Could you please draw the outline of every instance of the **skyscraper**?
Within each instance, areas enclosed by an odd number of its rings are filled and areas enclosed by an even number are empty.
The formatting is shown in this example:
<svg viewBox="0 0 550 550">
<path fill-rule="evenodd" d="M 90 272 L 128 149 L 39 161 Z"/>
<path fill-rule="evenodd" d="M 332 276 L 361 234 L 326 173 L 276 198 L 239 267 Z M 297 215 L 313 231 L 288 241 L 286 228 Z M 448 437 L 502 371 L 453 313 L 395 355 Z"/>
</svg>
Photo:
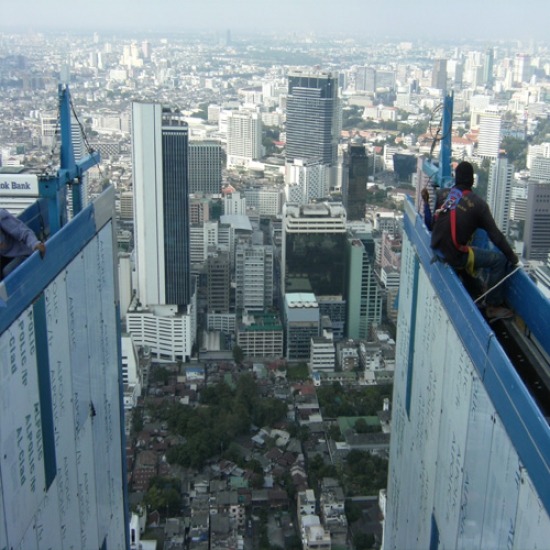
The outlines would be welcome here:
<svg viewBox="0 0 550 550">
<path fill-rule="evenodd" d="M 221 164 L 221 145 L 219 141 L 211 140 L 189 141 L 189 167 L 188 171 L 189 189 L 189 193 L 217 194 L 220 192 L 222 179 Z"/>
<path fill-rule="evenodd" d="M 181 115 L 163 109 L 160 104 L 135 102 L 133 106 L 133 127 L 134 217 L 139 299 L 143 305 L 166 304 L 184 306 L 190 303 L 189 231 L 188 209 L 188 128 Z"/>
<path fill-rule="evenodd" d="M 188 129 L 181 113 L 170 111 L 155 103 L 135 102 L 132 106 L 133 125 L 132 129 L 134 194 L 134 219 L 136 251 L 137 293 L 126 316 L 127 328 L 134 338 L 137 344 L 149 346 L 154 356 L 171 360 L 184 359 L 190 356 L 196 333 L 196 294 L 190 272 L 190 249 L 188 190 Z"/>
<path fill-rule="evenodd" d="M 247 166 L 251 161 L 260 159 L 263 155 L 262 136 L 262 123 L 261 116 L 258 112 L 242 111 L 230 111 L 227 115 L 227 166 Z"/>
<path fill-rule="evenodd" d="M 524 246 L 523 257 L 529 260 L 533 260 L 546 261 L 547 257 L 550 252 L 550 183 L 546 183 L 530 182 L 528 186 L 528 193 L 524 234 Z"/>
<path fill-rule="evenodd" d="M 293 71 L 288 74 L 288 84 L 286 130 L 286 162 L 292 162 L 296 159 L 314 160 L 333 167 L 337 166 L 338 154 L 337 149 L 340 135 L 341 123 L 341 103 L 338 93 L 338 77 L 336 73 L 326 72 L 309 72 Z"/>
<path fill-rule="evenodd" d="M 384 549 L 419 548 L 483 549 L 490 548 L 547 548 L 550 531 L 550 466 L 547 386 L 542 393 L 536 390 L 537 384 L 528 385 L 529 378 L 525 375 L 530 353 L 535 369 L 547 368 L 550 349 L 550 305 L 525 273 L 519 272 L 506 282 L 506 298 L 521 322 L 506 322 L 507 339 L 518 342 L 518 348 L 508 348 L 495 337 L 504 330 L 485 321 L 451 268 L 432 260 L 428 230 L 408 202 L 406 206 L 396 346 L 396 364 L 392 405 L 392 429 L 384 542 Z M 518 349 L 530 350 L 522 358 Z M 512 362 L 519 356 L 517 370 Z"/>
<path fill-rule="evenodd" d="M 477 153 L 480 157 L 491 158 L 497 158 L 499 151 L 502 135 L 502 122 L 501 117 L 498 113 L 486 112 L 480 115 L 480 128 Z"/>
<path fill-rule="evenodd" d="M 513 165 L 509 163 L 506 155 L 499 155 L 491 164 L 488 181 L 487 197 L 487 201 L 497 225 L 504 235 L 508 234 L 510 218 L 511 199 L 513 178 Z"/>
<path fill-rule="evenodd" d="M 346 234 L 346 213 L 341 203 L 323 203 L 300 206 L 292 205 L 285 205 L 283 221 L 282 264 L 281 269 L 282 279 L 281 283 L 283 292 L 312 292 L 317 296 L 345 296 Z"/>
<path fill-rule="evenodd" d="M 273 250 L 272 246 L 243 243 L 237 245 L 235 251 L 236 308 L 254 312 L 261 312 L 273 306 L 273 277 L 274 273 L 273 266 Z"/>
<path fill-rule="evenodd" d="M 347 337 L 354 339 L 367 339 L 372 326 L 380 323 L 382 318 L 382 310 L 383 300 L 381 288 L 375 274 L 375 246 L 372 234 L 351 234 L 348 239 L 348 278 L 347 283 L 348 287 L 347 314 Z"/>
<path fill-rule="evenodd" d="M 349 164 L 348 173 L 348 177 L 344 178 L 343 193 L 343 201 L 347 214 L 347 219 L 350 221 L 363 220 L 365 216 L 365 211 L 367 199 L 368 161 L 364 144 L 360 138 L 349 143 L 347 154 L 347 160 Z"/>
<path fill-rule="evenodd" d="M 433 64 L 431 85 L 432 87 L 440 90 L 445 91 L 447 87 L 447 59 L 436 59 Z"/>
</svg>

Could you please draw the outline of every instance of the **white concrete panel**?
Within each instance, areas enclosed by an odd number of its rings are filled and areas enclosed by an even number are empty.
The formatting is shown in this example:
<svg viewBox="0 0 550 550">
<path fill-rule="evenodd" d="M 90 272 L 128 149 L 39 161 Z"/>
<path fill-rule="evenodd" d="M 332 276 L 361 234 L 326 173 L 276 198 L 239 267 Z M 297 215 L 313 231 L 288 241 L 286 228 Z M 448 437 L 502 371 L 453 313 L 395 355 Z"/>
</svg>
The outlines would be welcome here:
<svg viewBox="0 0 550 550">
<path fill-rule="evenodd" d="M 1 460 L 0 464 L 4 502 L 10 504 L 4 508 L 8 541 L 21 539 L 32 521 L 32 517 L 44 495 L 45 479 L 42 429 L 36 357 L 35 332 L 32 307 L 29 307 L 0 338 L 0 438 Z"/>
<path fill-rule="evenodd" d="M 39 550 L 66 550 L 71 547 L 65 546 L 62 540 L 62 530 L 66 526 L 61 520 L 59 513 L 59 498 L 57 485 L 54 480 L 35 517 L 34 528 Z M 73 545 L 72 548 L 78 548 Z"/>
<path fill-rule="evenodd" d="M 550 523 L 548 520 L 548 516 L 532 483 L 525 470 L 522 467 L 520 479 L 518 503 L 518 510 L 515 525 L 515 532 L 513 550 L 522 550 L 526 548 L 533 550 L 546 550 L 550 545 Z"/>
<path fill-rule="evenodd" d="M 490 460 L 487 478 L 487 484 L 485 496 L 485 509 L 481 541 L 481 548 L 498 550 L 511 547 L 514 539 L 515 521 L 517 510 L 520 474 L 520 465 L 518 457 L 507 435 L 499 418 L 494 416 L 493 434 L 490 451 Z"/>
<path fill-rule="evenodd" d="M 478 376 L 474 376 L 472 384 L 472 395 L 470 408 L 468 432 L 464 465 L 464 477 L 462 491 L 461 512 L 459 517 L 458 538 L 457 548 L 465 550 L 480 547 L 482 526 L 484 521 L 485 505 L 485 499 L 490 459 L 490 454 L 487 450 L 488 444 L 492 438 L 494 409 L 488 397 Z"/>
<path fill-rule="evenodd" d="M 70 347 L 71 324 L 69 320 L 70 310 L 75 310 L 80 294 L 68 295 L 66 282 L 69 274 L 81 260 L 79 256 L 44 291 L 48 328 L 50 367 L 50 379 L 57 469 L 55 483 L 58 502 L 58 513 L 62 527 L 61 534 L 63 548 L 78 548 L 80 533 L 78 522 L 74 521 L 75 513 L 79 506 L 77 498 L 78 487 L 76 467 L 76 453 L 75 438 L 66 435 L 75 433 L 75 418 L 73 406 L 73 371 L 67 351 Z"/>
<path fill-rule="evenodd" d="M 77 436 L 89 416 L 90 408 L 90 394 L 88 366 L 89 362 L 89 348 L 95 345 L 89 343 L 88 330 L 88 318 L 93 321 L 95 311 L 88 312 L 86 300 L 82 299 L 86 281 L 86 271 L 83 259 L 84 254 L 80 253 L 72 262 L 67 272 L 66 281 L 69 341 L 70 347 L 70 360 L 72 367 L 72 379 L 75 431 Z"/>
<path fill-rule="evenodd" d="M 80 432 L 76 440 L 76 454 L 78 485 L 79 519 L 80 519 L 80 537 L 82 548 L 99 548 L 100 544 L 98 533 L 97 511 L 96 504 L 96 491 L 94 462 L 94 449 L 92 435 L 91 420 L 89 420 L 81 426 Z"/>
</svg>

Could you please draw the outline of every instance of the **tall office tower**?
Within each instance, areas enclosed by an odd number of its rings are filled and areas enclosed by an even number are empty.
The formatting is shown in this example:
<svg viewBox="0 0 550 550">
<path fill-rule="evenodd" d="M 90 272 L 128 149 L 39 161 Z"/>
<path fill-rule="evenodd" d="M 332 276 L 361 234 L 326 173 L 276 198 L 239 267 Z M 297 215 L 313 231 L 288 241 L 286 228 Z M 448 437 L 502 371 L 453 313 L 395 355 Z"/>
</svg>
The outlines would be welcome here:
<svg viewBox="0 0 550 550">
<path fill-rule="evenodd" d="M 151 44 L 149 41 L 146 40 L 142 42 L 141 47 L 143 58 L 146 60 L 150 60 L 151 58 L 152 51 Z"/>
<path fill-rule="evenodd" d="M 531 61 L 531 57 L 527 54 L 517 54 L 514 60 L 513 71 L 513 80 L 515 84 L 519 84 L 529 82 L 532 74 Z"/>
<path fill-rule="evenodd" d="M 283 228 L 281 264 L 281 292 L 313 292 L 317 296 L 345 296 L 346 239 L 346 213 L 341 203 L 320 203 L 300 206 L 286 204 L 283 210 Z"/>
<path fill-rule="evenodd" d="M 42 549 L 47 548 L 128 548 L 126 512 L 127 508 L 121 363 L 115 239 L 114 190 L 110 188 L 46 241 L 47 253 L 42 260 L 37 253 L 30 257 L 0 282 L 0 410 L 0 445 L 2 452 L 0 467 L 0 548 Z M 35 231 L 51 236 L 46 199 L 40 199 L 21 214 L 21 219 Z"/>
<path fill-rule="evenodd" d="M 372 67 L 368 67 L 358 67 L 355 71 L 355 91 L 362 91 L 374 93 L 376 89 L 376 70 Z"/>
<path fill-rule="evenodd" d="M 236 308 L 240 310 L 244 309 L 251 312 L 261 312 L 273 306 L 274 278 L 273 247 L 268 245 L 257 245 L 244 243 L 236 245 L 235 254 L 235 275 L 236 287 L 235 296 Z"/>
<path fill-rule="evenodd" d="M 58 127 L 58 115 L 56 111 L 49 111 L 40 114 L 41 131 L 40 135 L 42 147 L 53 148 L 56 143 Z"/>
<path fill-rule="evenodd" d="M 127 329 L 133 336 L 137 344 L 149 346 L 154 356 L 160 359 L 176 360 L 189 357 L 195 337 L 196 317 L 196 297 L 190 273 L 188 184 L 187 175 L 188 151 L 188 129 L 182 115 L 163 108 L 159 103 L 133 102 L 132 107 L 132 130 L 134 193 L 134 235 L 136 247 L 137 296 L 126 317 Z"/>
<path fill-rule="evenodd" d="M 229 312 L 230 306 L 231 275 L 231 262 L 228 253 L 219 252 L 214 255 L 208 257 L 207 264 L 207 308 L 209 313 L 225 313 Z"/>
<path fill-rule="evenodd" d="M 485 112 L 480 115 L 480 128 L 477 152 L 478 156 L 485 158 L 497 158 L 499 153 L 502 131 L 501 127 L 502 123 L 501 117 L 498 113 Z"/>
<path fill-rule="evenodd" d="M 383 299 L 381 288 L 377 280 L 375 272 L 375 246 L 372 234 L 368 233 L 353 233 L 349 235 L 347 245 L 348 249 L 347 298 L 347 337 L 354 339 L 367 339 L 373 326 L 381 323 Z"/>
<path fill-rule="evenodd" d="M 347 155 L 346 159 L 348 164 L 347 176 L 344 180 L 342 191 L 343 197 L 343 203 L 346 209 L 348 221 L 364 220 L 367 197 L 368 161 L 364 144 L 360 138 L 352 141 L 348 146 Z"/>
<path fill-rule="evenodd" d="M 284 342 L 286 359 L 291 361 L 300 360 L 309 360 L 310 354 L 311 338 L 319 336 L 320 326 L 320 316 L 318 304 L 313 293 L 289 293 L 284 296 L 284 325 L 285 335 Z"/>
<path fill-rule="evenodd" d="M 513 166 L 505 155 L 499 155 L 491 164 L 488 181 L 487 196 L 487 201 L 497 225 L 504 235 L 508 234 L 510 218 L 511 199 L 513 178 Z"/>
<path fill-rule="evenodd" d="M 492 89 L 494 84 L 494 73 L 493 75 L 494 67 L 494 49 L 491 47 L 486 50 L 484 58 L 484 66 L 483 78 L 485 86 L 489 89 Z"/>
<path fill-rule="evenodd" d="M 133 107 L 133 136 L 134 204 L 136 255 L 136 263 L 138 279 L 138 294 L 142 305 L 169 304 L 184 306 L 190 303 L 188 196 L 187 166 L 188 160 L 188 128 L 181 115 L 162 109 L 160 104 L 134 102 Z"/>
<path fill-rule="evenodd" d="M 316 161 L 331 167 L 334 172 L 331 178 L 331 187 L 336 182 L 336 176 L 335 172 L 338 162 L 338 145 L 341 127 L 341 101 L 338 95 L 338 77 L 336 73 L 326 72 L 311 72 L 291 71 L 288 76 L 288 90 L 286 110 L 286 163 L 292 163 L 297 159 L 309 161 Z"/>
<path fill-rule="evenodd" d="M 528 260 L 533 260 L 546 261 L 547 256 L 550 251 L 550 183 L 546 183 L 530 182 L 528 186 L 528 192 L 525 227 L 524 232 L 524 244 L 523 257 Z"/>
<path fill-rule="evenodd" d="M 326 165 L 314 160 L 295 159 L 292 163 L 286 163 L 285 170 L 285 186 L 286 202 L 298 204 L 307 204 L 313 200 L 328 197 L 330 189 L 330 168 Z"/>
<path fill-rule="evenodd" d="M 190 260 L 193 272 L 200 271 L 204 262 L 206 261 L 211 250 L 216 248 L 218 243 L 218 222 L 207 221 L 202 223 L 190 225 Z"/>
<path fill-rule="evenodd" d="M 222 175 L 221 145 L 219 141 L 211 140 L 189 141 L 189 167 L 188 171 L 189 193 L 217 194 L 221 191 Z"/>
<path fill-rule="evenodd" d="M 531 352 L 533 371 L 546 369 L 550 350 L 550 305 L 525 273 L 517 272 L 505 285 L 506 298 L 521 323 L 508 322 L 508 338 L 520 343 L 508 356 L 496 336 L 500 330 L 486 322 L 450 267 L 433 261 L 429 233 L 411 204 L 407 202 L 406 207 L 396 345 L 396 363 L 392 404 L 392 422 L 383 550 L 410 548 L 437 549 L 546 548 L 550 534 L 550 471 L 547 385 L 541 393 L 526 386 L 521 373 L 527 372 Z M 520 348 L 528 350 L 516 369 L 513 364 Z"/>
<path fill-rule="evenodd" d="M 447 86 L 447 59 L 435 59 L 433 65 L 432 72 L 431 87 L 444 91 L 446 90 Z"/>
<path fill-rule="evenodd" d="M 126 191 L 121 193 L 119 198 L 120 202 L 120 220 L 129 222 L 133 221 L 134 215 L 133 206 L 133 193 L 130 191 Z"/>
<path fill-rule="evenodd" d="M 227 115 L 227 167 L 242 166 L 247 166 L 251 161 L 260 159 L 263 155 L 262 136 L 262 123 L 261 116 L 258 112 L 242 111 L 230 111 Z"/>
</svg>

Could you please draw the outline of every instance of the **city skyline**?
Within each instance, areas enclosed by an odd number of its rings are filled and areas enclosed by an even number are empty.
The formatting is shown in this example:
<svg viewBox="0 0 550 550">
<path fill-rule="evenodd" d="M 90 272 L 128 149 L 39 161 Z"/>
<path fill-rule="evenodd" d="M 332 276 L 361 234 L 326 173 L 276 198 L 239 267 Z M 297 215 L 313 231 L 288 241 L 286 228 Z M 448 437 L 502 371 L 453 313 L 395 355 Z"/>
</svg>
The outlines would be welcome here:
<svg viewBox="0 0 550 550">
<path fill-rule="evenodd" d="M 547 38 L 545 21 L 550 17 L 550 4 L 543 0 L 531 0 L 527 4 L 508 1 L 482 3 L 466 0 L 460 4 L 460 14 L 456 9 L 435 0 L 419 0 L 413 3 L 402 0 L 387 5 L 376 3 L 371 5 L 355 0 L 348 1 L 340 11 L 333 2 L 306 0 L 295 2 L 287 0 L 272 4 L 242 0 L 238 2 L 209 0 L 191 6 L 167 0 L 160 0 L 149 5 L 143 1 L 137 4 L 121 0 L 113 3 L 100 0 L 94 4 L 94 9 L 83 12 L 80 5 L 64 0 L 52 0 L 46 3 L 28 0 L 6 7 L 0 30 L 28 29 L 33 30 L 65 29 L 67 20 L 71 20 L 70 30 L 104 31 L 110 29 L 158 32 L 201 30 L 220 31 L 229 30 L 237 32 L 252 31 L 313 33 L 360 33 L 366 37 L 399 36 L 403 38 L 498 39 L 542 40 Z M 525 21 L 526 11 L 538 14 L 526 25 L 518 25 L 518 21 Z"/>
</svg>

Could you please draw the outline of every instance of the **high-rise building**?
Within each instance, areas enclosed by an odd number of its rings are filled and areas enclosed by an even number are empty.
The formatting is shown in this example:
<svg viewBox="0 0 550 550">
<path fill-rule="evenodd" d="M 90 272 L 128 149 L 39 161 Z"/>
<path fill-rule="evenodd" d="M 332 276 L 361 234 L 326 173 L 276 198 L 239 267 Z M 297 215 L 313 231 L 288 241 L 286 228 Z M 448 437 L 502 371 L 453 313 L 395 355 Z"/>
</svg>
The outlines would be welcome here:
<svg viewBox="0 0 550 550">
<path fill-rule="evenodd" d="M 261 312 L 273 306 L 274 281 L 273 250 L 272 246 L 244 243 L 236 245 L 235 254 L 235 275 L 236 289 L 235 300 L 237 309 L 245 309 L 251 312 Z"/>
<path fill-rule="evenodd" d="M 132 104 L 132 129 L 134 196 L 134 234 L 136 249 L 137 292 L 126 317 L 127 328 L 138 345 L 149 346 L 154 357 L 171 360 L 184 359 L 190 356 L 196 334 L 196 302 L 195 285 L 190 273 L 190 249 L 188 187 L 188 127 L 180 113 L 171 111 L 156 103 L 136 102 Z"/>
<path fill-rule="evenodd" d="M 261 116 L 258 112 L 242 111 L 229 111 L 227 114 L 227 167 L 240 166 L 247 166 L 251 161 L 260 159 L 263 155 L 262 136 L 262 121 Z"/>
<path fill-rule="evenodd" d="M 341 101 L 338 95 L 338 77 L 336 73 L 326 72 L 311 72 L 291 71 L 288 76 L 288 91 L 286 109 L 286 161 L 292 163 L 295 159 L 314 160 L 324 164 L 336 167 L 338 159 L 338 144 L 340 136 L 341 122 Z"/>
<path fill-rule="evenodd" d="M 285 332 L 284 334 L 285 356 L 287 360 L 310 360 L 310 354 L 311 338 L 319 336 L 320 324 L 320 317 L 319 308 L 314 294 L 308 293 L 286 293 L 284 299 L 284 324 Z"/>
<path fill-rule="evenodd" d="M 493 75 L 494 67 L 494 48 L 491 47 L 486 49 L 484 60 L 483 78 L 485 85 L 488 89 L 492 89 L 494 84 L 494 73 Z"/>
<path fill-rule="evenodd" d="M 225 313 L 229 312 L 231 291 L 231 262 L 228 253 L 220 252 L 209 257 L 207 261 L 207 308 L 209 313 Z"/>
<path fill-rule="evenodd" d="M 367 339 L 373 325 L 380 324 L 382 317 L 382 291 L 375 274 L 375 247 L 372 234 L 353 233 L 348 238 L 348 256 L 347 325 L 347 336 L 352 339 Z"/>
<path fill-rule="evenodd" d="M 220 142 L 213 140 L 189 141 L 189 164 L 188 173 L 189 193 L 217 194 L 220 193 L 222 179 L 221 152 L 221 146 Z"/>
<path fill-rule="evenodd" d="M 142 305 L 157 304 L 170 304 L 184 306 L 190 303 L 189 239 L 187 166 L 188 160 L 188 128 L 181 115 L 163 109 L 160 104 L 134 102 L 133 107 L 133 136 L 134 212 L 136 255 L 139 299 Z"/>
<path fill-rule="evenodd" d="M 348 148 L 346 161 L 349 163 L 347 178 L 344 178 L 342 193 L 343 195 L 343 203 L 346 209 L 348 221 L 364 220 L 365 214 L 367 199 L 368 161 L 364 144 L 361 139 L 350 142 Z"/>
<path fill-rule="evenodd" d="M 532 72 L 531 63 L 531 59 L 528 54 L 524 54 L 518 53 L 514 59 L 513 72 L 513 79 L 514 83 L 519 84 L 526 82 L 529 82 Z"/>
<path fill-rule="evenodd" d="M 300 291 L 312 292 L 317 296 L 345 296 L 346 239 L 346 213 L 341 203 L 321 203 L 301 206 L 287 204 L 284 208 L 281 277 L 282 293 Z"/>
<path fill-rule="evenodd" d="M 446 90 L 447 86 L 447 59 L 435 59 L 433 65 L 432 72 L 431 87 L 444 91 Z"/>
<path fill-rule="evenodd" d="M 0 548 L 40 549 L 45 548 L 128 548 L 126 512 L 127 508 L 120 334 L 116 266 L 114 190 L 110 187 L 95 201 L 48 239 L 44 259 L 34 253 L 0 282 L 0 446 L 2 450 L 0 465 Z M 46 199 L 39 199 L 20 216 L 36 233 L 51 236 Z"/>
<path fill-rule="evenodd" d="M 505 283 L 506 299 L 521 322 L 509 321 L 498 327 L 487 323 L 451 268 L 433 261 L 429 233 L 411 204 L 407 202 L 406 207 L 396 345 L 396 361 L 392 407 L 391 443 L 383 549 L 420 548 L 482 549 L 489 548 L 545 548 L 550 534 L 550 454 L 550 428 L 548 424 L 548 386 L 540 392 L 536 376 L 526 375 L 530 364 L 533 372 L 547 370 L 550 351 L 550 304 L 524 272 L 518 272 Z M 518 344 L 516 348 L 500 342 L 497 336 L 503 333 Z"/>
<path fill-rule="evenodd" d="M 528 186 L 528 194 L 526 212 L 526 218 L 524 232 L 524 244 L 523 257 L 528 260 L 533 260 L 546 261 L 547 257 L 550 252 L 550 183 L 546 183 L 530 182 Z"/>
<path fill-rule="evenodd" d="M 296 159 L 291 163 L 287 163 L 285 170 L 285 186 L 286 202 L 298 204 L 307 204 L 317 199 L 328 197 L 330 189 L 330 170 L 327 165 L 323 164 L 318 161 L 312 160 Z"/>
<path fill-rule="evenodd" d="M 497 225 L 504 235 L 508 234 L 510 218 L 511 201 L 513 177 L 513 166 L 505 155 L 499 155 L 491 164 L 489 173 L 487 193 L 487 201 Z"/>
<path fill-rule="evenodd" d="M 376 89 L 376 69 L 369 67 L 366 66 L 362 67 L 358 67 L 355 71 L 355 90 L 361 93 L 361 91 L 374 93 Z"/>
<path fill-rule="evenodd" d="M 498 113 L 486 112 L 480 115 L 480 128 L 477 153 L 480 157 L 489 158 L 497 158 L 499 151 L 502 135 L 502 122 L 501 117 Z"/>
</svg>

